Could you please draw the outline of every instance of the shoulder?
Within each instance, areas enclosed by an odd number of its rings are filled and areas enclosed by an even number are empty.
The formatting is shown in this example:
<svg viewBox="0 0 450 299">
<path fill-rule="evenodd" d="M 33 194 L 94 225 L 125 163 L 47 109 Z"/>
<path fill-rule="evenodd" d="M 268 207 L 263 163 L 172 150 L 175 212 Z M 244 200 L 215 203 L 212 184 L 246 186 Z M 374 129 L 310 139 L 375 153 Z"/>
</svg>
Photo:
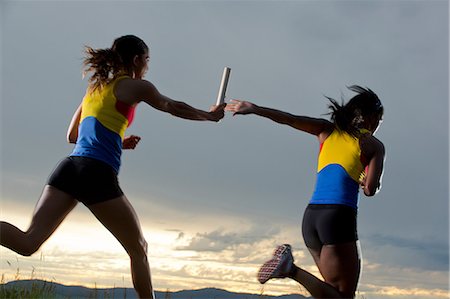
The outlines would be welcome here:
<svg viewBox="0 0 450 299">
<path fill-rule="evenodd" d="M 333 132 L 336 128 L 334 124 L 331 122 L 325 119 L 320 119 L 320 121 L 322 125 L 322 130 L 318 136 L 319 142 L 319 143 L 323 143 Z"/>
<path fill-rule="evenodd" d="M 359 138 L 359 142 L 361 149 L 361 151 L 367 156 L 372 156 L 376 154 L 380 154 L 384 156 L 385 152 L 385 147 L 383 143 L 377 138 L 374 136 L 370 134 L 364 134 Z"/>
<path fill-rule="evenodd" d="M 114 91 L 116 98 L 120 101 L 122 101 L 132 105 L 137 103 L 141 101 L 150 94 L 156 94 L 157 90 L 155 86 L 150 82 L 146 80 L 138 79 L 133 79 L 128 77 L 120 80 L 116 85 Z"/>
</svg>

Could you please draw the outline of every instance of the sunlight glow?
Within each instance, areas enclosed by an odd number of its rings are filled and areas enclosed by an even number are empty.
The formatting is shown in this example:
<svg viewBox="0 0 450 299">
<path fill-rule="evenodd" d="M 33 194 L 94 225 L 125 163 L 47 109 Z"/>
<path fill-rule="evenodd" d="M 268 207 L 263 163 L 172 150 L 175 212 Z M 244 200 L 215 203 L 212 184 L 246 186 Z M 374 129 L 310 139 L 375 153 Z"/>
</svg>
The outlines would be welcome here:
<svg viewBox="0 0 450 299">
<path fill-rule="evenodd" d="M 237 292 L 272 295 L 295 293 L 309 296 L 308 292 L 292 280 L 274 279 L 262 287 L 256 280 L 255 274 L 262 262 L 269 258 L 274 247 L 281 240 L 296 240 L 296 230 L 285 229 L 271 239 L 266 237 L 252 244 L 250 240 L 253 235 L 262 233 L 241 225 L 240 236 L 235 230 L 227 231 L 212 227 L 210 231 L 200 231 L 205 227 L 200 220 L 197 227 L 188 231 L 152 226 L 145 223 L 143 230 L 149 245 L 149 257 L 155 288 L 163 291 L 167 290 L 176 291 L 186 289 L 196 289 L 208 287 L 219 288 Z M 0 269 L 4 282 L 19 279 L 42 279 L 54 281 L 68 285 L 83 285 L 89 287 L 107 288 L 116 286 L 132 288 L 128 256 L 120 244 L 85 208 L 81 207 L 72 212 L 49 240 L 32 257 L 22 257 L 5 248 L 0 248 L 1 263 Z M 408 288 L 406 287 L 364 283 L 364 279 L 359 286 L 359 298 L 448 298 L 448 292 L 442 289 Z M 30 213 L 19 213 L 20 208 L 10 204 L 2 206 L 2 219 L 13 223 L 25 230 L 30 220 Z M 296 262 L 316 276 L 320 275 L 310 256 L 306 254 L 304 249 L 298 243 L 294 246 L 294 257 Z M 365 261 L 365 275 L 372 275 L 386 269 L 379 265 Z M 235 243 L 227 243 L 230 236 L 239 239 L 243 236 L 250 239 Z M 172 222 L 173 227 L 183 227 L 183 223 Z M 441 279 L 442 274 L 437 273 L 427 273 Z M 402 272 L 406 282 L 408 272 Z"/>
</svg>

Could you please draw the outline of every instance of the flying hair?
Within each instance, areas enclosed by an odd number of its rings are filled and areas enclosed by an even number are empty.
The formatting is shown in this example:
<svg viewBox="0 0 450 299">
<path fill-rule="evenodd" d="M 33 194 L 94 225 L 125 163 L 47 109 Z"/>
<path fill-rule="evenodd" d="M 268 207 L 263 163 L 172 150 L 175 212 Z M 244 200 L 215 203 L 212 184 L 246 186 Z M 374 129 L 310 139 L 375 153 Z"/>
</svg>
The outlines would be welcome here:
<svg viewBox="0 0 450 299">
<path fill-rule="evenodd" d="M 133 72 L 133 60 L 136 55 L 141 55 L 148 52 L 148 48 L 144 41 L 133 35 L 125 35 L 114 40 L 114 42 L 111 48 L 99 49 L 94 49 L 88 46 L 85 46 L 85 57 L 83 63 L 84 68 L 83 73 L 83 78 L 89 73 L 93 73 L 89 79 L 90 86 L 93 90 L 101 88 L 109 83 L 121 74 L 126 74 L 131 75 Z"/>
<path fill-rule="evenodd" d="M 384 109 L 378 97 L 371 89 L 356 85 L 346 87 L 350 90 L 358 94 L 352 98 L 345 104 L 343 98 L 340 105 L 335 99 L 325 96 L 332 103 L 328 106 L 331 111 L 327 114 L 331 115 L 331 121 L 341 130 L 345 131 L 350 134 L 356 136 L 358 135 L 366 117 L 373 115 L 383 115 Z"/>
</svg>

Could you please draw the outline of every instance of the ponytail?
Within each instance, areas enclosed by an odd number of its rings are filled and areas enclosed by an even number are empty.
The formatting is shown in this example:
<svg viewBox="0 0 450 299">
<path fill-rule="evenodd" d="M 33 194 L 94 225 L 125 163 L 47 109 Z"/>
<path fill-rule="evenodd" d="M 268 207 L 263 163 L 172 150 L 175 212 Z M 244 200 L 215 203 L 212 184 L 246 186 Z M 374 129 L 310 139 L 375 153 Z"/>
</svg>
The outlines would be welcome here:
<svg viewBox="0 0 450 299">
<path fill-rule="evenodd" d="M 354 113 L 349 108 L 349 107 L 342 102 L 342 104 L 340 104 L 335 100 L 333 98 L 327 97 L 331 104 L 327 107 L 332 111 L 329 113 L 331 116 L 331 120 L 340 130 L 345 131 L 350 134 L 353 135 L 357 134 L 358 130 L 359 130 L 358 126 L 360 121 L 362 120 L 361 117 L 355 117 Z"/>
<path fill-rule="evenodd" d="M 381 116 L 384 111 L 382 104 L 377 95 L 371 90 L 355 85 L 347 87 L 348 89 L 357 93 L 346 105 L 342 100 L 342 105 L 332 98 L 326 97 L 331 103 L 328 107 L 332 111 L 327 114 L 331 114 L 331 121 L 335 124 L 337 128 L 346 132 L 354 136 L 358 136 L 364 122 L 364 118 L 370 115 L 376 114 Z"/>
<path fill-rule="evenodd" d="M 148 47 L 143 40 L 133 35 L 126 35 L 115 39 L 111 48 L 101 49 L 96 49 L 86 46 L 85 49 L 85 57 L 83 63 L 84 66 L 83 79 L 88 72 L 93 73 L 89 80 L 92 89 L 102 88 L 104 86 L 109 83 L 120 74 L 133 74 L 133 60 L 136 55 L 141 55 L 148 52 Z"/>
<path fill-rule="evenodd" d="M 120 71 L 122 63 L 120 56 L 115 53 L 111 48 L 103 49 L 94 49 L 90 47 L 86 46 L 85 51 L 86 56 L 84 60 L 83 64 L 85 68 L 83 72 L 83 77 L 89 72 L 93 72 L 92 76 L 89 78 L 89 82 L 94 90 L 102 87 L 110 82 Z"/>
</svg>

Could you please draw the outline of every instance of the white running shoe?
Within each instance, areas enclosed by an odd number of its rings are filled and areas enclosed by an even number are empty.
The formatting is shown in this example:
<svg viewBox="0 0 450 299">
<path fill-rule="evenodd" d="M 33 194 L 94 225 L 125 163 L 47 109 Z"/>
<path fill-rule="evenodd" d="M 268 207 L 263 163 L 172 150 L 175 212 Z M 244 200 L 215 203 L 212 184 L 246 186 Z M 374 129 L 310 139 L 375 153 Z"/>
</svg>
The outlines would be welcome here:
<svg viewBox="0 0 450 299">
<path fill-rule="evenodd" d="M 264 263 L 258 272 L 257 277 L 258 281 L 262 284 L 273 278 L 283 278 L 287 277 L 292 270 L 294 261 L 291 250 L 291 246 L 288 244 L 279 245 L 274 251 L 273 258 Z"/>
</svg>

